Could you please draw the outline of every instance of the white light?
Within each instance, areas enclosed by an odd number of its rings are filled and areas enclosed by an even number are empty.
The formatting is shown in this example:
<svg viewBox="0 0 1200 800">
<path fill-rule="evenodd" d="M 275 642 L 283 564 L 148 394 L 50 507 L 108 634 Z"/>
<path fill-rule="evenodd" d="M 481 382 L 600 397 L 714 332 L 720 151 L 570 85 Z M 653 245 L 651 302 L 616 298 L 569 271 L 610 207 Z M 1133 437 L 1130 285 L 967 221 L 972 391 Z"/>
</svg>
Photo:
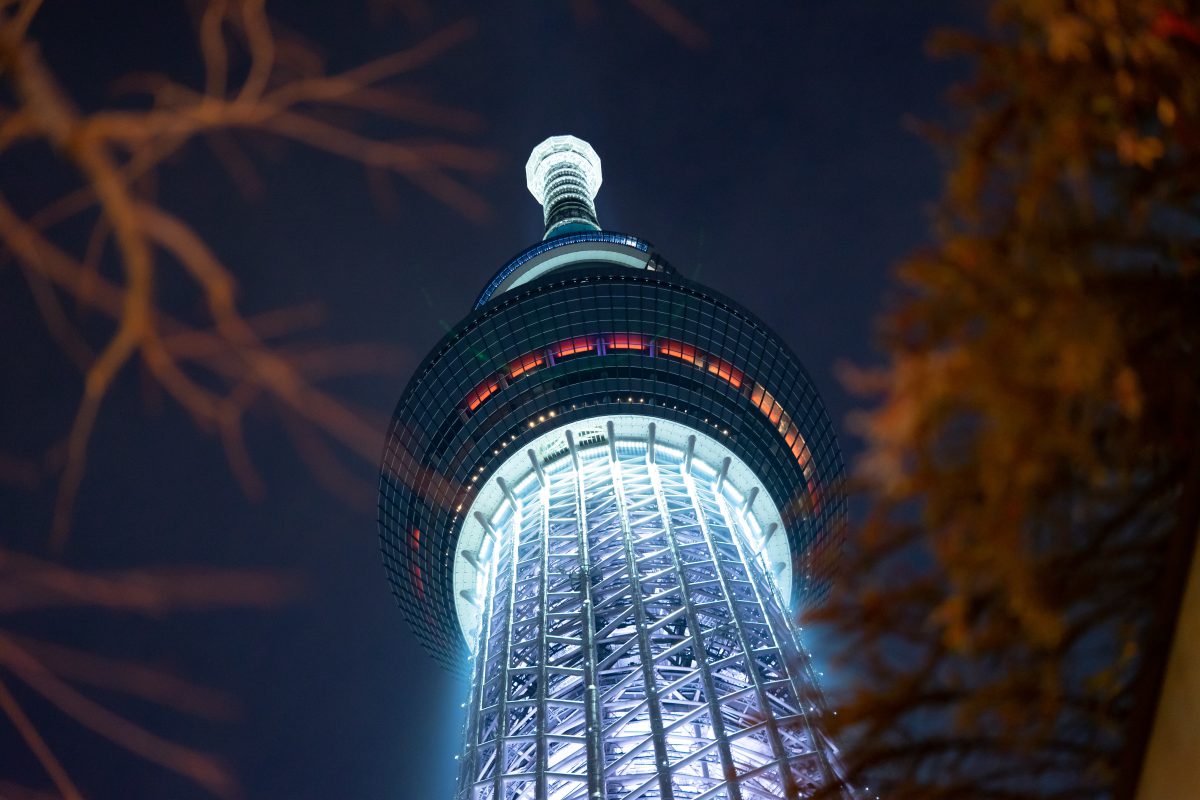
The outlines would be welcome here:
<svg viewBox="0 0 1200 800">
<path fill-rule="evenodd" d="M 479 510 L 504 539 L 510 536 L 518 519 L 523 527 L 536 516 L 552 489 L 543 486 L 526 453 L 532 448 L 544 476 L 552 486 L 575 473 L 563 433 L 572 429 L 576 439 L 578 460 L 588 477 L 609 470 L 609 443 L 603 433 L 607 418 L 615 422 L 618 451 L 622 460 L 632 455 L 643 464 L 649 422 L 658 425 L 655 445 L 658 471 L 678 477 L 689 435 L 696 435 L 690 474 L 682 474 L 684 483 L 709 492 L 725 455 L 734 459 L 718 496 L 724 515 L 733 523 L 744 546 L 743 557 L 761 571 L 773 594 L 778 591 L 785 603 L 794 580 L 790 567 L 778 575 L 771 575 L 772 563 L 787 561 L 788 543 L 786 536 L 773 537 L 770 548 L 762 548 L 762 537 L 770 523 L 783 528 L 775 503 L 755 475 L 755 470 L 730 451 L 718 431 L 705 433 L 694 425 L 635 414 L 614 414 L 609 417 L 565 424 L 557 422 L 530 426 L 540 429 L 533 440 L 517 447 L 487 473 L 487 483 L 468 484 L 467 489 L 481 488 L 463 506 L 467 512 L 454 520 L 460 536 L 455 556 L 455 608 L 463 634 L 470 646 L 488 627 L 478 623 L 486 611 L 458 595 L 461 589 L 474 589 L 477 597 L 487 597 L 486 583 L 495 572 L 493 562 L 501 550 L 494 537 L 486 536 L 474 513 Z M 495 483 L 497 476 L 506 479 L 524 514 L 519 516 Z M 760 499 L 751 511 L 743 513 L 741 507 L 755 485 Z M 461 552 L 472 550 L 485 569 L 472 569 Z"/>
<path fill-rule="evenodd" d="M 539 204 L 545 205 L 547 181 L 556 167 L 567 165 L 579 171 L 585 181 L 588 192 L 594 198 L 602 183 L 602 170 L 599 156 L 589 143 L 571 135 L 560 135 L 547 138 L 533 149 L 526 165 L 527 187 Z"/>
<path fill-rule="evenodd" d="M 552 136 L 534 148 L 526 165 L 527 187 L 543 208 L 547 227 L 546 238 L 550 237 L 554 229 L 566 225 L 578 225 L 599 230 L 593 201 L 602 183 L 601 162 L 595 151 L 588 143 L 573 136 Z"/>
</svg>

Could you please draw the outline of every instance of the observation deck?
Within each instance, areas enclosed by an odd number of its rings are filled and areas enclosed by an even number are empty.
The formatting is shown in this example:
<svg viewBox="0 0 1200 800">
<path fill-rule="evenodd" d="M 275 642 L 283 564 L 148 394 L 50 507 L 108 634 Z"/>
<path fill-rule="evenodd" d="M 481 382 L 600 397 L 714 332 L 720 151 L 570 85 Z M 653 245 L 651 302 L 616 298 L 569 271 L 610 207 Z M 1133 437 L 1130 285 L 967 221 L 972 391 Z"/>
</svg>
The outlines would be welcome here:
<svg viewBox="0 0 1200 800">
<path fill-rule="evenodd" d="M 845 521 L 844 466 L 832 425 L 810 377 L 790 348 L 760 320 L 735 301 L 680 275 L 644 238 L 592 230 L 541 242 L 513 258 L 495 274 L 469 314 L 442 339 L 417 370 L 396 408 L 386 444 L 380 481 L 379 523 L 384 560 L 394 593 L 420 638 L 437 660 L 458 671 L 464 667 L 466 650 L 454 577 L 458 543 L 478 490 L 514 451 L 523 451 L 551 426 L 628 413 L 691 427 L 716 437 L 738 458 L 755 467 L 764 490 L 780 508 L 782 530 L 791 552 L 783 601 L 793 608 L 819 601 L 827 592 Z"/>
</svg>

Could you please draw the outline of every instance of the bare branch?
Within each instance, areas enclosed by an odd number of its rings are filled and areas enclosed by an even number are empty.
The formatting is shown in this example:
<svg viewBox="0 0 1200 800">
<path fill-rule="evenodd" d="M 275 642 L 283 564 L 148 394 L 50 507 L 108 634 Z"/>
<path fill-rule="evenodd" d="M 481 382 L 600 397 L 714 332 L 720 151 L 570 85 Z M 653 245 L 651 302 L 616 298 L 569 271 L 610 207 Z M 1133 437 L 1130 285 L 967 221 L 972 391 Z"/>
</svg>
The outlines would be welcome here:
<svg viewBox="0 0 1200 800">
<path fill-rule="evenodd" d="M 687 46 L 694 48 L 705 47 L 708 43 L 708 35 L 703 29 L 673 6 L 668 0 L 628 0 L 632 5 L 666 31 Z"/>
<path fill-rule="evenodd" d="M 27 685 L 77 722 L 143 758 L 185 776 L 219 796 L 228 797 L 235 793 L 236 783 L 224 765 L 208 755 L 164 739 L 90 700 L 59 679 L 38 660 L 8 637 L 0 633 L 0 659 Z"/>
<path fill-rule="evenodd" d="M 140 698 L 164 707 L 212 720 L 228 720 L 235 714 L 235 703 L 224 693 L 194 684 L 163 671 L 130 660 L 108 658 L 57 644 L 27 639 L 8 634 L 9 638 L 37 659 L 59 677 Z"/>
<path fill-rule="evenodd" d="M 193 568 L 157 568 L 108 573 L 84 573 L 30 556 L 0 549 L 0 569 L 8 573 L 7 581 L 0 585 L 0 613 L 12 613 L 36 609 L 74 607 L 104 608 L 158 616 L 168 612 L 221 607 L 269 607 L 278 605 L 294 596 L 299 588 L 295 578 L 264 574 L 256 571 L 216 570 Z"/>
<path fill-rule="evenodd" d="M 11 693 L 4 681 L 0 678 L 0 709 L 18 731 L 22 738 L 44 768 L 64 800 L 83 800 L 82 795 L 69 777 L 61 763 L 53 753 Z"/>
<path fill-rule="evenodd" d="M 236 478 L 252 497 L 264 491 L 245 446 L 241 425 L 247 406 L 258 397 L 270 397 L 336 441 L 374 462 L 379 432 L 312 385 L 312 380 L 332 375 L 333 360 L 309 352 L 297 362 L 260 339 L 255 327 L 236 308 L 234 275 L 189 225 L 148 199 L 144 184 L 165 159 L 199 134 L 219 142 L 235 129 L 265 132 L 405 178 L 470 218 L 483 218 L 487 207 L 451 173 L 479 173 L 492 168 L 494 158 L 475 149 L 446 143 L 373 139 L 318 117 L 319 110 L 337 105 L 460 125 L 470 118 L 390 91 L 382 83 L 425 64 L 472 34 L 475 25 L 467 22 L 445 28 L 414 47 L 329 77 L 307 71 L 293 78 L 284 71 L 281 54 L 294 61 L 293 45 L 279 48 L 262 0 L 213 0 L 199 19 L 200 46 L 207 70 L 203 93 L 159 77 L 140 81 L 156 100 L 150 111 L 103 110 L 84 116 L 74 107 L 22 29 L 5 28 L 0 41 L 0 58 L 21 105 L 3 118 L 3 142 L 43 137 L 79 169 L 84 185 L 24 222 L 0 196 L 0 239 L 19 260 L 49 329 L 85 372 L 83 393 L 68 437 L 52 528 L 52 542 L 64 544 L 87 461 L 88 445 L 102 403 L 124 366 L 136 360 L 166 393 L 188 411 L 199 428 L 218 433 Z M 193 276 L 216 325 L 212 333 L 190 331 L 163 313 L 153 292 L 161 253 Z M 80 308 L 101 308 L 117 325 L 95 355 L 62 308 L 57 292 L 73 295 Z M 46 237 L 45 230 L 94 206 L 98 214 L 81 260 L 63 252 Z M 250 63 L 245 78 L 229 98 L 230 35 L 244 36 Z M 101 277 L 99 266 L 110 240 L 123 274 L 119 285 Z M 236 178 L 250 170 L 231 141 L 221 146 Z M 221 390 L 192 373 L 197 366 L 226 382 Z M 309 454 L 328 451 L 308 436 L 296 437 Z"/>
</svg>

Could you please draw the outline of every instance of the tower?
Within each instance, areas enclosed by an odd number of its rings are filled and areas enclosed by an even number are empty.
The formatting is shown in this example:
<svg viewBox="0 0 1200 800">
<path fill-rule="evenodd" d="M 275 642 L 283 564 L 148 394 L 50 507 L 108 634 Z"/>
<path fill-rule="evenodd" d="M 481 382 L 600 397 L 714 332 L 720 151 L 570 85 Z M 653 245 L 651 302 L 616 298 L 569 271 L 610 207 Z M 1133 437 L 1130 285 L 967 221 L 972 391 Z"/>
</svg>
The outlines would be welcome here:
<svg viewBox="0 0 1200 800">
<path fill-rule="evenodd" d="M 843 465 L 830 422 L 806 372 L 784 342 L 737 303 L 677 273 L 646 240 L 600 229 L 593 202 L 601 181 L 600 160 L 589 144 L 570 136 L 555 136 L 535 148 L 526 167 L 530 190 L 544 207 L 546 239 L 512 258 L 486 286 L 470 312 L 420 365 L 397 406 L 385 449 L 380 481 L 379 524 L 385 566 L 395 595 L 420 639 L 437 660 L 472 676 L 457 796 L 463 800 L 682 800 L 802 797 L 833 773 L 832 747 L 812 721 L 822 701 L 791 611 L 824 596 L 844 523 Z"/>
</svg>

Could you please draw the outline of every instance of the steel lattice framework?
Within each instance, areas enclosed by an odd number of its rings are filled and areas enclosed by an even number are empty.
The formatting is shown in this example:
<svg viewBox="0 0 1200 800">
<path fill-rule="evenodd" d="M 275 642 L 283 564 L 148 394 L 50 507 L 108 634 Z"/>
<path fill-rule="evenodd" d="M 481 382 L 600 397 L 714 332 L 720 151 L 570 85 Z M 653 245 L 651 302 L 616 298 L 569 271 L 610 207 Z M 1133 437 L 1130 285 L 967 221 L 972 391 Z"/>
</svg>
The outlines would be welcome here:
<svg viewBox="0 0 1200 800">
<path fill-rule="evenodd" d="M 543 466 L 530 449 L 534 464 L 491 516 L 478 557 L 484 621 L 474 640 L 474 682 L 460 786 L 462 800 L 611 798 L 774 798 L 804 796 L 830 776 L 830 746 L 808 721 L 819 700 L 805 655 L 782 608 L 746 498 L 724 479 L 727 473 L 675 448 L 654 444 L 653 433 L 637 439 L 616 437 L 610 422 L 605 440 L 579 446 L 569 428 L 561 432 L 565 453 Z"/>
</svg>

